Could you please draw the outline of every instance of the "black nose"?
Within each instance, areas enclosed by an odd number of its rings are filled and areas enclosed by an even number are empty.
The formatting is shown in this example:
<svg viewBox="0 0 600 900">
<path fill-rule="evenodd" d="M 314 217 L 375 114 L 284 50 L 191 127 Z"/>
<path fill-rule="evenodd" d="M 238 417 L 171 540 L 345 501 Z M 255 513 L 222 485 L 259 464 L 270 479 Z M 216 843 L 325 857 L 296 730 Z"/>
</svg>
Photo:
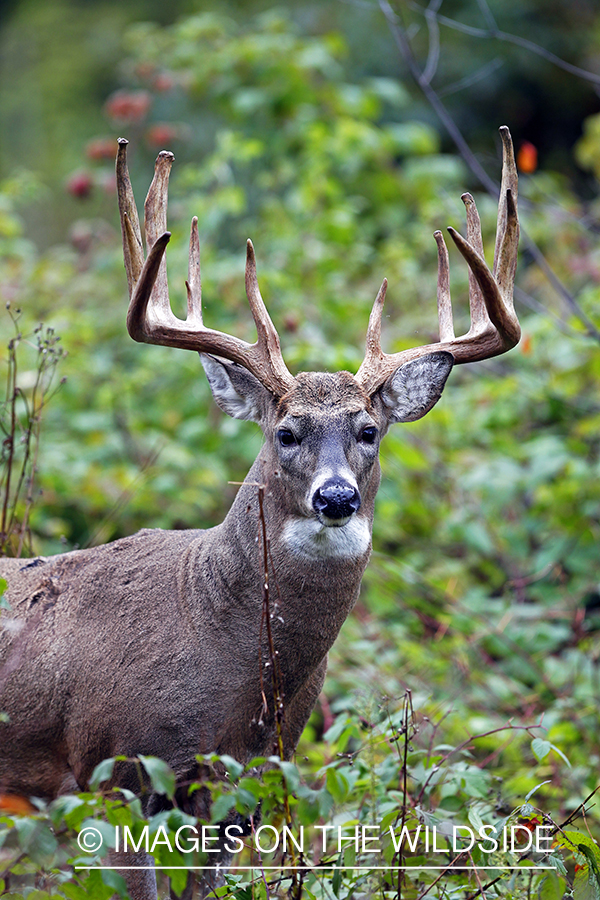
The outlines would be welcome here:
<svg viewBox="0 0 600 900">
<path fill-rule="evenodd" d="M 340 519 L 349 517 L 359 509 L 361 504 L 360 494 L 356 488 L 344 481 L 332 479 L 317 489 L 313 497 L 312 504 L 316 513 L 323 515 L 330 519 Z"/>
</svg>

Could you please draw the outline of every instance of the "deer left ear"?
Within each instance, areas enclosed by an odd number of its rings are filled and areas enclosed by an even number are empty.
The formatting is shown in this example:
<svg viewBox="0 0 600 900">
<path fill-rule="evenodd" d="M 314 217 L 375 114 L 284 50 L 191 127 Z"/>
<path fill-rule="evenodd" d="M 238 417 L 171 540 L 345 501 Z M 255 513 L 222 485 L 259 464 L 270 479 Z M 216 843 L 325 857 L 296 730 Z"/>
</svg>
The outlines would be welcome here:
<svg viewBox="0 0 600 900">
<path fill-rule="evenodd" d="M 454 363 L 454 356 L 445 350 L 422 356 L 399 367 L 387 380 L 380 389 L 379 393 L 389 424 L 396 422 L 410 422 L 422 418 L 438 401 Z"/>
<path fill-rule="evenodd" d="M 227 414 L 234 418 L 250 420 L 260 424 L 270 395 L 260 382 L 249 372 L 238 364 L 204 353 L 200 353 L 200 358 L 209 382 L 213 397 L 218 406 Z"/>
</svg>

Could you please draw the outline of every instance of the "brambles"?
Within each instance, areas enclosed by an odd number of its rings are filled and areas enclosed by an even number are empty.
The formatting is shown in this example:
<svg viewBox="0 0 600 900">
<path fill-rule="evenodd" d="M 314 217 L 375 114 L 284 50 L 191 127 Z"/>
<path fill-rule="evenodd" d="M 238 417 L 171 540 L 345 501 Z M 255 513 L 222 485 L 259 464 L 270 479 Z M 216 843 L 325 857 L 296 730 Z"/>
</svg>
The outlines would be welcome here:
<svg viewBox="0 0 600 900">
<path fill-rule="evenodd" d="M 494 896 L 560 898 L 574 881 L 576 889 L 586 882 L 597 892 L 599 849 L 585 830 L 586 807 L 593 806 L 593 791 L 571 815 L 561 818 L 536 806 L 540 783 L 510 805 L 505 796 L 506 785 L 478 764 L 491 743 L 526 754 L 543 729 L 509 724 L 485 733 L 471 733 L 458 745 L 443 742 L 448 733 L 443 719 L 433 722 L 413 709 L 409 693 L 397 702 L 372 710 L 371 722 L 355 714 L 338 716 L 322 745 L 324 756 L 319 767 L 270 759 L 254 759 L 245 767 L 229 757 L 204 756 L 202 786 L 213 794 L 210 819 L 198 820 L 177 809 L 174 775 L 166 764 L 150 756 L 134 760 L 139 776 L 139 796 L 152 789 L 174 805 L 144 819 L 138 797 L 129 792 L 99 792 L 109 779 L 117 759 L 104 760 L 92 774 L 90 793 L 62 797 L 49 804 L 37 802 L 37 811 L 8 807 L 0 795 L 0 833 L 4 838 L 0 884 L 15 899 L 27 896 L 28 886 L 44 884 L 48 896 L 72 898 L 109 897 L 111 888 L 124 895 L 119 874 L 102 868 L 108 847 L 121 852 L 141 848 L 153 853 L 164 893 L 167 875 L 176 893 L 185 889 L 187 869 L 209 865 L 221 823 L 236 862 L 218 896 L 242 899 L 292 896 L 310 898 L 371 896 L 442 899 L 450 888 L 458 898 L 475 898 L 482 889 L 494 888 Z M 537 777 L 542 777 L 544 760 L 538 762 Z"/>
<path fill-rule="evenodd" d="M 11 320 L 14 333 L 7 346 L 7 355 L 4 360 L 6 383 L 5 397 L 0 406 L 0 427 L 3 436 L 0 454 L 0 555 L 20 557 L 24 552 L 33 555 L 30 525 L 30 515 L 35 499 L 35 482 L 43 410 L 55 392 L 52 386 L 57 366 L 64 354 L 59 337 L 52 328 L 39 324 L 30 335 L 23 335 L 19 328 L 21 311 L 12 309 L 8 303 L 6 309 Z"/>
</svg>

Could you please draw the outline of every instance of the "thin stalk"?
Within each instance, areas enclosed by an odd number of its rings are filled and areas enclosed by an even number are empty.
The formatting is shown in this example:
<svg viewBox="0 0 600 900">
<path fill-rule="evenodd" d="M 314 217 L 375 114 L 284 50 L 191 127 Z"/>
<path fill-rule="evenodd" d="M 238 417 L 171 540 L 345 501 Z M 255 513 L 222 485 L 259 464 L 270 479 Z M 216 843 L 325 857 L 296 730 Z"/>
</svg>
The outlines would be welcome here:
<svg viewBox="0 0 600 900">
<path fill-rule="evenodd" d="M 10 425 L 9 434 L 5 441 L 8 445 L 8 458 L 5 465 L 6 476 L 5 489 L 2 505 L 2 516 L 0 526 L 0 551 L 4 555 L 8 542 L 7 521 L 8 523 L 10 490 L 13 464 L 14 460 L 14 448 L 17 418 L 16 413 L 16 405 L 17 391 L 16 382 L 17 364 L 15 344 L 14 339 L 9 342 L 9 357 L 7 394 L 10 404 Z"/>
<path fill-rule="evenodd" d="M 263 576 L 262 587 L 263 613 L 261 625 L 265 623 L 270 662 L 274 708 L 274 712 L 278 754 L 281 761 L 285 759 L 283 736 L 284 706 L 281 685 L 281 676 L 278 659 L 278 655 L 274 644 L 271 623 L 269 566 L 270 552 L 264 508 L 265 485 L 261 484 L 258 489 L 259 518 L 262 541 L 262 554 Z M 289 889 L 289 896 L 299 900 L 303 888 L 295 870 L 292 875 L 292 883 Z M 286 824 L 291 828 L 292 818 L 286 784 L 283 801 Z M 291 862 L 294 868 L 297 864 L 295 850 L 292 842 L 290 849 Z M 263 685 L 262 691 L 264 707 L 268 707 Z M 262 665 L 260 665 L 261 678 L 262 682 Z M 263 645 L 261 639 L 259 646 Z"/>
</svg>

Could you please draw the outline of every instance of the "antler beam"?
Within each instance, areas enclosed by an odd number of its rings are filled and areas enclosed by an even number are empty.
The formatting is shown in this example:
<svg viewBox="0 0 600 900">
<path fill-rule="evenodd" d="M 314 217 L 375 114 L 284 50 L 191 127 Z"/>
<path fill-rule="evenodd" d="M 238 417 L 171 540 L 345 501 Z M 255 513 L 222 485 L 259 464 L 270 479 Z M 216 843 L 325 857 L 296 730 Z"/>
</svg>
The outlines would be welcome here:
<svg viewBox="0 0 600 900">
<path fill-rule="evenodd" d="M 438 249 L 438 310 L 440 342 L 413 348 L 393 354 L 385 354 L 381 348 L 381 320 L 387 285 L 385 279 L 374 303 L 368 326 L 365 358 L 355 377 L 370 395 L 401 365 L 420 356 L 442 350 L 451 352 L 457 364 L 482 360 L 502 354 L 517 344 L 521 333 L 513 302 L 513 289 L 516 270 L 519 230 L 517 210 L 518 178 L 511 136 L 508 128 L 500 127 L 503 151 L 502 181 L 499 202 L 494 265 L 491 272 L 484 259 L 480 220 L 474 200 L 468 192 L 462 195 L 467 217 L 467 239 L 451 228 L 447 229 L 469 267 L 469 293 L 471 325 L 467 333 L 457 338 L 454 333 L 449 284 L 448 252 L 441 231 L 434 233 Z"/>
<path fill-rule="evenodd" d="M 191 227 L 188 278 L 187 283 L 188 311 L 185 322 L 173 314 L 169 298 L 165 253 L 171 234 L 166 230 L 167 217 L 168 181 L 174 155 L 164 150 L 157 157 L 154 177 L 145 202 L 145 226 L 148 254 L 144 263 L 140 226 L 127 166 L 126 151 L 128 141 L 120 137 L 116 166 L 118 195 L 122 229 L 125 265 L 128 281 L 130 301 L 127 317 L 127 327 L 132 338 L 137 341 L 211 353 L 239 364 L 248 370 L 275 396 L 282 397 L 296 381 L 285 365 L 281 351 L 279 337 L 266 309 L 258 285 L 253 244 L 248 239 L 245 278 L 247 296 L 257 331 L 257 341 L 252 344 L 222 332 L 207 328 L 203 324 L 201 304 L 201 281 L 199 255 L 198 220 L 194 216 Z"/>
</svg>

